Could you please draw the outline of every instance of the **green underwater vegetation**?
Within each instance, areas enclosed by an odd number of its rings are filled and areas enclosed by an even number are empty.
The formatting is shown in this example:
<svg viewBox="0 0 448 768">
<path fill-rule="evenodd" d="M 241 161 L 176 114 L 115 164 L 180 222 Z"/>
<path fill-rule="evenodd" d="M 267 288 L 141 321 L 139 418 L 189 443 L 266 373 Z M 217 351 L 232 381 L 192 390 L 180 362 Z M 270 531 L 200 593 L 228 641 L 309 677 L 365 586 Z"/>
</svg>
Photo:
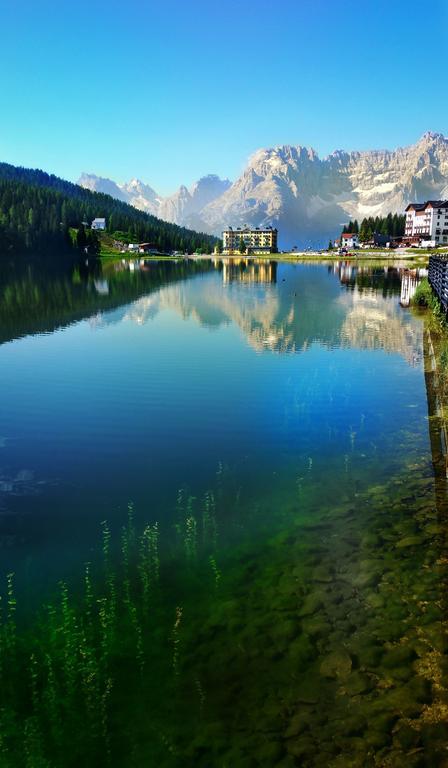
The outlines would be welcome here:
<svg viewBox="0 0 448 768">
<path fill-rule="evenodd" d="M 310 480 L 302 477 L 299 489 L 277 501 L 286 508 L 281 522 L 268 538 L 246 536 L 238 525 L 222 540 L 219 521 L 232 504 L 241 505 L 227 469 L 220 466 L 215 487 L 198 500 L 181 488 L 176 499 L 176 522 L 170 531 L 157 524 L 136 525 L 132 503 L 121 531 L 112 532 L 106 520 L 102 525 L 102 557 L 86 566 L 76 585 L 60 583 L 52 601 L 41 607 L 35 620 L 22 622 L 12 574 L 8 576 L 3 605 L 1 640 L 1 763 L 2 767 L 129 766 L 439 766 L 444 766 L 448 726 L 446 599 L 446 503 L 434 488 L 431 469 L 422 458 L 410 457 L 407 473 L 384 484 L 359 490 L 346 481 L 337 500 L 324 506 Z M 247 514 L 263 515 L 259 505 Z M 276 500 L 265 499 L 265 513 Z"/>
</svg>

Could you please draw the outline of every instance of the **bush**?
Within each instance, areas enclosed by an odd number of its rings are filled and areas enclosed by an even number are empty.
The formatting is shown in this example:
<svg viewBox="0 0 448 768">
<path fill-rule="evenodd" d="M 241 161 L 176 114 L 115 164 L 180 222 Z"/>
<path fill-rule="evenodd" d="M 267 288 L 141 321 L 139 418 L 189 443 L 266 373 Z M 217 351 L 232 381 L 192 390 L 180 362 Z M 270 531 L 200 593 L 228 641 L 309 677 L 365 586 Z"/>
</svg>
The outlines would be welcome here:
<svg viewBox="0 0 448 768">
<path fill-rule="evenodd" d="M 443 323 L 445 319 L 445 314 L 441 305 L 437 297 L 433 291 L 427 278 L 425 278 L 419 283 L 411 303 L 415 306 L 424 307 L 430 309 L 434 318 L 441 323 Z"/>
<path fill-rule="evenodd" d="M 432 307 L 433 302 L 437 300 L 434 294 L 427 278 L 424 278 L 418 285 L 413 298 L 412 302 L 415 306 L 426 307 Z"/>
</svg>

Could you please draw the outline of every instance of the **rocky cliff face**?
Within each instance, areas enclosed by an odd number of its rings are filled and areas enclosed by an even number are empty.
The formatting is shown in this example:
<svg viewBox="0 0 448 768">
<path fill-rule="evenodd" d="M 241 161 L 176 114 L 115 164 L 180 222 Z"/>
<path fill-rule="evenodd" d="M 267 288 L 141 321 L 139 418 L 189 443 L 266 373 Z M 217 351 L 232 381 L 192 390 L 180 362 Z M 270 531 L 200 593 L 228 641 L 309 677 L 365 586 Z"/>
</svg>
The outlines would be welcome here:
<svg viewBox="0 0 448 768">
<path fill-rule="evenodd" d="M 149 186 L 137 179 L 132 179 L 131 181 L 121 187 L 122 192 L 126 195 L 128 202 L 135 207 L 154 215 L 158 215 L 160 204 L 160 199 L 156 192 Z"/>
<path fill-rule="evenodd" d="M 242 226 L 246 224 L 261 226 L 270 224 L 279 227 L 280 244 L 287 245 L 322 242 L 339 233 L 341 225 L 351 219 L 402 212 L 410 201 L 445 197 L 448 185 L 448 139 L 440 134 L 427 133 L 414 145 L 392 151 L 347 152 L 337 151 L 321 160 L 313 150 L 302 147 L 283 146 L 256 152 L 242 175 L 229 190 L 202 211 L 202 217 L 213 232 L 226 225 Z"/>
<path fill-rule="evenodd" d="M 117 183 L 110 179 L 99 177 L 94 174 L 82 173 L 77 183 L 88 190 L 108 194 L 117 199 L 128 202 L 126 194 Z"/>
<path fill-rule="evenodd" d="M 242 175 L 232 184 L 213 175 L 204 177 L 189 190 L 183 186 L 173 195 L 163 200 L 150 188 L 136 181 L 120 187 L 110 180 L 84 175 L 79 183 L 116 196 L 129 194 L 127 201 L 166 220 L 217 234 L 226 226 L 278 226 L 280 247 L 286 247 L 322 244 L 339 234 L 341 225 L 352 219 L 403 211 L 408 202 L 448 197 L 448 138 L 440 134 L 426 133 L 416 144 L 392 151 L 347 152 L 338 150 L 322 160 L 312 148 L 285 145 L 257 151 L 250 159 Z M 146 190 L 133 195 L 130 186 L 137 183 Z"/>
<path fill-rule="evenodd" d="M 128 183 L 121 185 L 107 178 L 99 177 L 94 174 L 83 173 L 78 180 L 78 184 L 92 191 L 108 194 L 115 198 L 132 205 L 137 208 L 153 215 L 158 215 L 160 204 L 160 199 L 155 191 L 149 186 L 137 179 L 133 179 Z"/>
<path fill-rule="evenodd" d="M 92 191 L 103 192 L 132 205 L 137 208 L 167 221 L 202 230 L 211 231 L 202 219 L 200 214 L 204 207 L 223 194 L 231 185 L 230 180 L 223 180 L 212 174 L 199 179 L 190 189 L 183 185 L 171 196 L 162 199 L 153 189 L 136 178 L 127 183 L 119 185 L 112 180 L 91 174 L 83 173 L 77 183 Z"/>
<path fill-rule="evenodd" d="M 193 185 L 189 191 L 184 185 L 173 195 L 162 201 L 158 215 L 163 219 L 170 222 L 180 224 L 196 230 L 212 233 L 212 228 L 202 217 L 202 211 L 207 205 L 220 198 L 226 190 L 231 187 L 231 182 L 227 179 L 223 180 L 212 174 L 202 178 Z"/>
</svg>

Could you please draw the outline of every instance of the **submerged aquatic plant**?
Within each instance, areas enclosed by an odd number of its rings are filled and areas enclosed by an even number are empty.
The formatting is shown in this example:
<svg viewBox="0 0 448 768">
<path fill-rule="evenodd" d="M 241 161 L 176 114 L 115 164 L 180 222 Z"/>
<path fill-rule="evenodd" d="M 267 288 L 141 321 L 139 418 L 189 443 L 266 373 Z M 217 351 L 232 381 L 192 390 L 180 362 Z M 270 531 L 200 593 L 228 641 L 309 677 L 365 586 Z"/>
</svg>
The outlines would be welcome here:
<svg viewBox="0 0 448 768">
<path fill-rule="evenodd" d="M 103 564 L 105 581 L 107 594 L 106 599 L 108 603 L 106 612 L 108 619 L 108 629 L 111 641 L 115 623 L 117 605 L 116 584 L 115 575 L 113 571 L 111 559 L 111 533 L 107 521 L 102 521 L 103 544 L 102 548 L 103 554 Z"/>
<path fill-rule="evenodd" d="M 216 561 L 215 557 L 212 555 L 209 556 L 209 561 L 213 574 L 214 578 L 215 588 L 218 588 L 221 578 L 221 572 L 218 567 Z"/>
<path fill-rule="evenodd" d="M 0 768 L 64 768 L 135 765 L 214 765 L 217 747 L 228 765 L 237 765 L 249 748 L 259 749 L 253 733 L 259 733 L 260 724 L 285 732 L 285 720 L 292 719 L 285 749 L 301 749 L 310 765 L 330 748 L 348 713 L 352 719 L 353 696 L 365 697 L 361 705 L 378 720 L 378 709 L 369 709 L 369 695 L 381 674 L 387 682 L 397 652 L 400 675 L 408 672 L 400 654 L 409 653 L 416 621 L 413 595 L 421 588 L 416 579 L 434 587 L 435 568 L 415 568 L 414 537 L 408 537 L 410 484 L 406 483 L 406 500 L 379 516 L 365 494 L 321 512 L 326 515 L 324 537 L 317 509 L 312 526 L 300 527 L 295 514 L 288 529 L 279 524 L 280 534 L 262 548 L 241 542 L 229 553 L 217 549 L 215 535 L 216 497 L 210 490 L 195 508 L 193 496 L 183 504 L 182 545 L 176 549 L 162 539 L 158 523 L 135 526 L 132 507 L 126 523 L 114 542 L 107 523 L 102 525 L 103 556 L 99 563 L 87 564 L 80 576 L 80 592 L 61 581 L 57 600 L 45 609 L 39 623 L 18 634 L 13 648 L 5 648 L 7 617 L 16 625 L 16 607 L 12 577 L 8 583 L 10 610 L 5 600 L 6 621 L 0 633 L 2 648 L 0 724 Z M 296 736 L 297 691 L 302 684 L 302 669 L 322 695 L 317 705 L 306 705 L 319 725 L 322 706 L 326 725 Z M 413 687 L 398 684 L 375 689 L 375 701 L 389 698 L 394 709 L 408 706 Z M 366 750 L 360 737 L 353 739 L 354 751 L 371 750 L 364 715 L 356 725 L 366 736 Z M 382 567 L 375 542 L 385 526 L 384 550 L 387 578 L 380 578 Z M 228 748 L 224 730 L 239 718 L 235 742 Z M 302 628 L 315 626 L 318 613 L 322 615 L 323 628 L 318 637 Z M 392 653 L 387 671 L 382 670 L 376 653 Z M 344 647 L 324 628 L 337 623 Z M 261 765 L 270 765 L 273 752 L 255 753 Z M 394 576 L 406 576 L 399 582 L 408 602 L 402 600 Z M 429 702 L 429 694 L 422 681 L 418 695 Z M 380 608 L 381 600 L 391 604 L 395 616 Z M 350 609 L 350 625 L 340 599 L 341 593 Z M 281 702 L 272 682 L 282 681 Z M 359 504 L 364 515 L 346 513 Z M 378 488 L 378 492 L 392 498 L 392 489 Z M 383 650 L 376 637 L 389 637 Z M 349 736 L 342 735 L 348 750 L 352 745 Z M 437 610 L 436 599 L 424 611 Z M 352 663 L 362 657 L 362 671 Z M 304 472 L 306 495 L 311 492 Z M 226 562 L 225 580 L 219 568 Z M 272 712 L 280 725 L 272 727 Z M 398 557 L 407 568 L 396 566 Z M 346 534 L 340 537 L 341 520 Z M 341 685 L 334 678 L 343 673 Z M 254 513 L 260 518 L 261 503 Z M 297 622 L 297 603 L 302 604 Z M 290 496 L 296 501 L 295 485 Z"/>
<path fill-rule="evenodd" d="M 159 539 L 159 529 L 157 521 L 155 524 L 146 526 L 140 538 L 139 562 L 138 566 L 142 585 L 143 605 L 145 611 L 148 610 L 151 592 L 158 585 L 160 576 Z"/>
<path fill-rule="evenodd" d="M 216 549 L 218 537 L 216 515 L 216 505 L 214 493 L 211 491 L 206 491 L 204 498 L 202 514 L 202 530 L 203 544 L 205 548 Z"/>
<path fill-rule="evenodd" d="M 175 613 L 175 619 L 172 632 L 173 653 L 172 658 L 172 666 L 175 677 L 179 675 L 179 651 L 180 637 L 179 633 L 183 610 L 182 607 L 177 606 Z"/>
<path fill-rule="evenodd" d="M 184 610 L 176 595 L 172 596 L 170 615 L 160 597 L 164 586 L 162 582 L 160 530 L 158 521 L 146 524 L 137 534 L 133 504 L 129 502 L 127 520 L 114 543 L 108 520 L 101 522 L 101 560 L 85 563 L 78 591 L 61 579 L 56 600 L 46 605 L 36 630 L 17 644 L 16 609 L 14 574 L 8 574 L 4 602 L 4 622 L 0 629 L 0 682 L 7 707 L 0 707 L 0 768 L 15 768 L 18 764 L 31 768 L 54 768 L 58 766 L 115 764 L 114 737 L 111 718 L 116 716 L 117 701 L 122 697 L 129 679 L 140 702 L 147 696 L 147 683 L 154 675 L 167 688 L 180 677 L 180 642 Z M 200 506 L 195 496 L 181 489 L 176 497 L 181 549 L 163 548 L 164 553 L 176 556 L 176 567 L 185 580 L 182 590 L 189 590 L 193 581 L 207 592 L 211 572 L 216 590 L 222 577 L 217 562 L 218 527 L 215 490 L 206 491 Z M 129 735 L 129 749 L 137 755 L 138 738 L 132 731 Z M 199 681 L 196 685 L 202 711 L 206 697 Z M 174 755 L 177 746 L 167 732 L 166 742 Z M 157 668 L 164 656 L 168 659 L 166 667 Z M 71 746 L 70 755 L 65 752 L 68 742 Z"/>
<path fill-rule="evenodd" d="M 190 564 L 196 560 L 198 548 L 197 541 L 197 523 L 196 519 L 192 513 L 192 509 L 194 497 L 190 497 L 187 511 L 187 515 L 185 523 L 185 534 L 184 543 L 187 560 Z"/>
<path fill-rule="evenodd" d="M 14 588 L 14 573 L 7 573 L 7 617 L 4 636 L 4 643 L 9 652 L 14 654 L 16 646 L 16 613 L 17 603 Z"/>
<path fill-rule="evenodd" d="M 216 496 L 218 500 L 222 503 L 224 499 L 226 479 L 227 479 L 229 472 L 229 466 L 221 461 L 218 464 L 218 469 L 216 473 Z"/>
<path fill-rule="evenodd" d="M 199 713 L 202 718 L 205 702 L 206 700 L 206 696 L 200 680 L 201 679 L 197 678 L 195 680 L 195 684 L 197 691 L 199 699 Z"/>
</svg>

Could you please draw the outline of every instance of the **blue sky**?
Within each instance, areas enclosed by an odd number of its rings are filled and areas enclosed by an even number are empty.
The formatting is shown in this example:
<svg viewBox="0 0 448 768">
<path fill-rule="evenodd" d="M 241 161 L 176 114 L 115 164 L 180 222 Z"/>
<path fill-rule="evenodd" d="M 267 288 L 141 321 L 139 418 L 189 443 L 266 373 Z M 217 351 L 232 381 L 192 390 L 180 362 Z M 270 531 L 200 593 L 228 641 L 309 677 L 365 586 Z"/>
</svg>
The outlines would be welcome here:
<svg viewBox="0 0 448 768">
<path fill-rule="evenodd" d="M 1 45 L 0 50 L 0 160 L 44 169 L 75 181 L 83 170 L 123 181 L 137 175 L 163 194 L 212 172 L 235 179 L 255 149 L 284 143 L 312 145 L 322 156 L 337 148 L 351 149 L 390 148 L 414 142 L 426 129 L 448 134 L 448 97 L 445 60 L 448 30 L 448 3 L 444 0 L 434 0 L 429 4 L 407 0 L 353 2 L 349 0 L 161 0 L 78 0 L 72 3 L 61 0 L 0 0 Z"/>
</svg>

